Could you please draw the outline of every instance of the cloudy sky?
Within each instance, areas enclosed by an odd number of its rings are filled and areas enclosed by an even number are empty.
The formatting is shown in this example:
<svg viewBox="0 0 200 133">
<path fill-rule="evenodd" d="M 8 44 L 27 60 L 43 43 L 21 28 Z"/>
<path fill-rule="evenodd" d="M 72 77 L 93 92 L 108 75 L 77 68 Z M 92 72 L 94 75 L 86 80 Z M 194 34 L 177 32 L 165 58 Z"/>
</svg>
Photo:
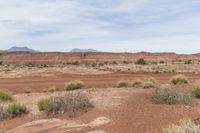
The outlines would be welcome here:
<svg viewBox="0 0 200 133">
<path fill-rule="evenodd" d="M 7 49 L 12 46 L 26 46 L 43 51 L 68 51 L 73 48 L 93 48 L 102 51 L 114 51 L 118 52 L 123 51 L 130 51 L 134 52 L 139 51 L 149 51 L 153 52 L 170 51 L 181 53 L 187 53 L 200 52 L 200 0 L 0 0 L 0 49 Z"/>
</svg>

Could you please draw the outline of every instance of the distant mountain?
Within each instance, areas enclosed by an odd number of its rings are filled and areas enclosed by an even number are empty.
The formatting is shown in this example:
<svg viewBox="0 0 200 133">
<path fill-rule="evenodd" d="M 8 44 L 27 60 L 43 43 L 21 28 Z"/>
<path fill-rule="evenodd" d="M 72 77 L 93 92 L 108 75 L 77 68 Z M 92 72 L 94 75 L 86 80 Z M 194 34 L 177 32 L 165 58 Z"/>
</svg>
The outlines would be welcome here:
<svg viewBox="0 0 200 133">
<path fill-rule="evenodd" d="M 39 51 L 32 49 L 31 49 L 27 47 L 19 47 L 16 46 L 12 47 L 6 51 L 11 52 L 39 52 Z"/>
<path fill-rule="evenodd" d="M 81 49 L 75 48 L 70 51 L 71 52 L 100 52 L 94 49 Z"/>
</svg>

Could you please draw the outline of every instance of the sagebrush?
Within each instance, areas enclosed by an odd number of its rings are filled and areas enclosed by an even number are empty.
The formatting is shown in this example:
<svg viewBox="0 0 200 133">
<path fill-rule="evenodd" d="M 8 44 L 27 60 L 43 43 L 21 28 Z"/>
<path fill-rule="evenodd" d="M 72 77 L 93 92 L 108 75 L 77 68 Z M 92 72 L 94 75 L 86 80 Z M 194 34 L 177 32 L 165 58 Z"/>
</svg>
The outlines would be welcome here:
<svg viewBox="0 0 200 133">
<path fill-rule="evenodd" d="M 145 79 L 142 83 L 142 86 L 144 89 L 149 88 L 155 87 L 157 81 L 153 78 L 147 78 L 149 79 Z"/>
<path fill-rule="evenodd" d="M 11 103 L 10 103 L 7 105 L 2 106 L 1 104 L 0 109 L 0 120 L 2 120 L 12 118 L 19 116 L 23 114 L 26 114 L 28 111 L 25 105 L 21 104 L 22 103 L 13 102 Z"/>
<path fill-rule="evenodd" d="M 43 101 L 42 104 L 42 109 L 47 115 L 54 114 L 52 115 L 57 115 L 61 113 L 68 113 L 68 115 L 74 117 L 76 112 L 79 111 L 88 111 L 92 106 L 92 105 L 88 97 L 84 94 L 79 92 L 80 93 L 67 93 L 63 96 L 52 97 L 47 100 L 43 100 L 45 99 L 38 101 Z"/>
<path fill-rule="evenodd" d="M 171 83 L 175 85 L 182 84 L 187 84 L 189 82 L 186 76 L 181 74 L 179 75 L 173 76 L 171 79 Z"/>
<path fill-rule="evenodd" d="M 182 92 L 180 90 L 173 88 L 172 87 L 167 85 L 168 86 L 163 86 L 156 88 L 156 90 L 152 93 L 151 97 L 154 102 L 160 104 L 175 104 L 177 103 L 181 104 L 185 104 L 189 105 L 193 104 L 194 99 L 192 95 L 190 93 Z"/>
<path fill-rule="evenodd" d="M 198 82 L 193 85 L 192 84 L 191 91 L 192 93 L 195 97 L 200 98 L 200 81 L 198 81 Z"/>
<path fill-rule="evenodd" d="M 180 125 L 173 125 L 165 129 L 163 129 L 163 133 L 200 133 L 200 125 L 196 125 L 195 123 L 188 119 L 189 120 L 184 120 L 180 121 Z"/>
<path fill-rule="evenodd" d="M 65 89 L 68 91 L 72 90 L 81 89 L 84 87 L 84 82 L 80 80 L 76 80 L 74 81 L 70 81 L 70 82 L 66 84 Z"/>
<path fill-rule="evenodd" d="M 1 91 L 0 92 L 0 102 L 3 101 L 1 102 L 9 101 L 13 101 L 13 98 L 11 94 L 7 92 Z"/>
<path fill-rule="evenodd" d="M 39 100 L 37 104 L 39 110 L 42 111 L 45 109 L 45 105 L 46 107 L 49 103 L 50 99 L 48 98 L 44 99 L 46 98 L 43 98 Z"/>
<path fill-rule="evenodd" d="M 118 82 L 116 86 L 119 88 L 124 88 L 129 87 L 130 84 L 129 81 L 125 80 L 122 80 Z"/>
</svg>

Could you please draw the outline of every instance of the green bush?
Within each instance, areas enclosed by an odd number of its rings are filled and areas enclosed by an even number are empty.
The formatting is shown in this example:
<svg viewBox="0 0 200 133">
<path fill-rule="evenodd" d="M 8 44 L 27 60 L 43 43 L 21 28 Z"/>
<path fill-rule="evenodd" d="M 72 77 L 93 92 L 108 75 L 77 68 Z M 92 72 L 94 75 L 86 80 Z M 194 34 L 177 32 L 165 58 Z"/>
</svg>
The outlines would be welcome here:
<svg viewBox="0 0 200 133">
<path fill-rule="evenodd" d="M 122 88 L 129 87 L 129 81 L 125 80 L 122 80 L 118 82 L 116 86 L 118 87 L 116 88 Z"/>
<path fill-rule="evenodd" d="M 191 88 L 191 91 L 194 96 L 200 98 L 200 83 L 198 83 L 194 84 Z"/>
<path fill-rule="evenodd" d="M 50 98 L 46 105 L 42 108 L 45 113 L 49 115 L 50 114 L 56 115 L 60 113 L 68 113 L 69 116 L 74 117 L 76 112 L 79 111 L 88 111 L 88 109 L 92 107 L 92 103 L 91 105 L 89 98 L 84 94 L 80 93 L 68 93 L 63 96 L 55 97 Z"/>
<path fill-rule="evenodd" d="M 25 105 L 19 103 L 13 102 L 15 103 L 10 103 L 7 108 L 6 110 L 11 118 L 21 115 L 27 113 L 27 109 Z"/>
<path fill-rule="evenodd" d="M 158 62 L 161 64 L 162 64 L 166 63 L 163 61 Z"/>
<path fill-rule="evenodd" d="M 66 84 L 65 89 L 68 91 L 72 90 L 81 89 L 84 87 L 84 82 L 80 80 L 74 80 L 76 81 L 72 81 Z"/>
<path fill-rule="evenodd" d="M 0 92 L 0 101 L 4 101 L 2 102 L 9 101 L 13 101 L 13 98 L 11 94 L 1 91 Z"/>
<path fill-rule="evenodd" d="M 73 61 L 75 62 L 71 62 L 71 65 L 80 65 L 79 61 Z"/>
<path fill-rule="evenodd" d="M 192 64 L 192 60 L 187 60 L 186 59 L 185 64 Z"/>
<path fill-rule="evenodd" d="M 123 61 L 123 64 L 129 64 L 129 62 L 127 61 Z"/>
<path fill-rule="evenodd" d="M 90 66 L 95 67 L 98 65 L 96 63 L 91 63 L 93 64 Z"/>
<path fill-rule="evenodd" d="M 146 65 L 148 63 L 142 58 L 138 59 L 135 63 L 135 64 L 142 65 Z"/>
<path fill-rule="evenodd" d="M 25 105 L 18 103 L 14 102 L 12 103 L 7 104 L 9 105 L 0 106 L 0 120 L 2 120 L 16 117 L 21 115 L 27 113 L 27 107 L 26 109 Z"/>
<path fill-rule="evenodd" d="M 117 65 L 118 63 L 115 61 L 112 62 L 113 65 Z"/>
<path fill-rule="evenodd" d="M 168 129 L 163 129 L 163 133 L 200 133 L 200 125 L 197 125 L 190 120 L 182 120 L 184 121 L 180 121 L 180 125 L 173 125 L 167 128 Z"/>
<path fill-rule="evenodd" d="M 175 85 L 180 84 L 187 84 L 188 82 L 188 80 L 186 76 L 181 74 L 179 75 L 173 76 L 171 79 L 171 83 Z"/>
<path fill-rule="evenodd" d="M 156 81 L 154 78 L 149 78 L 147 79 L 146 79 L 142 82 L 142 86 L 144 89 L 149 88 L 155 87 Z"/>
<path fill-rule="evenodd" d="M 193 97 L 188 93 L 182 92 L 167 85 L 168 86 L 161 86 L 156 89 L 155 92 L 152 93 L 151 97 L 154 102 L 160 104 L 174 104 L 178 103 L 190 105 L 193 103 Z"/>
<path fill-rule="evenodd" d="M 42 111 L 45 109 L 45 105 L 46 107 L 49 103 L 50 99 L 45 98 L 47 99 L 42 98 L 44 99 L 40 99 L 37 104 L 39 110 Z"/>
</svg>

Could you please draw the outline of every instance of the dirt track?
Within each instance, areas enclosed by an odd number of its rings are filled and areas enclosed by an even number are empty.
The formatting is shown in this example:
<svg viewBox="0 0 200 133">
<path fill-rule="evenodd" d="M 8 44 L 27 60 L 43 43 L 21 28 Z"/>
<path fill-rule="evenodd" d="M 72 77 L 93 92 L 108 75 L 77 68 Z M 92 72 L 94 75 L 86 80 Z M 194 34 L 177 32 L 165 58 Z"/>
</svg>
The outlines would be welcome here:
<svg viewBox="0 0 200 133">
<path fill-rule="evenodd" d="M 103 74 L 99 74 L 91 75 L 93 74 L 88 75 L 88 74 L 84 75 L 68 73 L 61 73 L 54 72 L 50 73 L 44 73 L 39 75 L 29 76 L 25 76 L 17 78 L 0 78 L 0 88 L 8 90 L 14 93 L 22 93 L 26 90 L 28 89 L 32 92 L 42 92 L 45 88 L 46 90 L 49 88 L 55 87 L 59 89 L 59 90 L 63 90 L 64 86 L 68 81 L 75 80 L 79 79 L 84 81 L 86 85 L 86 88 L 102 88 L 113 87 L 116 83 L 117 81 L 122 80 L 129 80 L 142 79 L 150 77 L 154 77 L 156 79 L 161 83 L 168 83 L 170 79 L 173 75 L 176 75 L 173 73 L 161 73 L 157 74 L 149 73 L 115 73 Z M 191 73 L 185 73 L 185 74 L 189 79 L 192 82 L 200 79 L 200 75 L 198 75 Z M 43 77 L 43 75 L 49 75 L 51 76 L 47 76 Z"/>
</svg>

